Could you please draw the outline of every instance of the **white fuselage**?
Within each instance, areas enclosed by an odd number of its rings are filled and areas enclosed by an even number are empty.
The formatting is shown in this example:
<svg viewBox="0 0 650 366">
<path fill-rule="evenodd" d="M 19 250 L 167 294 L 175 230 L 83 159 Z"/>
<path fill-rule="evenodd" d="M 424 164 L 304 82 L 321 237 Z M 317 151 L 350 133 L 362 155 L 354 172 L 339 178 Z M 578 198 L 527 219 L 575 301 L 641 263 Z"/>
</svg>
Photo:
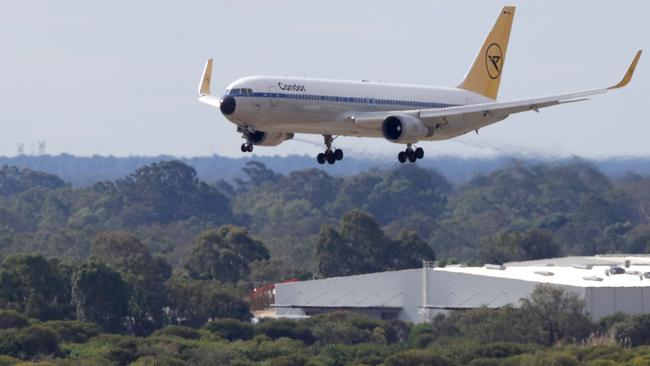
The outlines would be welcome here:
<svg viewBox="0 0 650 366">
<path fill-rule="evenodd" d="M 369 128 L 356 124 L 353 115 L 360 112 L 398 111 L 441 108 L 494 102 L 494 100 L 473 92 L 461 89 L 395 84 L 380 82 L 334 80 L 290 77 L 247 77 L 238 80 L 229 85 L 224 95 L 229 95 L 235 98 L 236 102 L 235 112 L 225 117 L 233 123 L 259 131 L 373 137 L 382 137 L 381 129 Z M 458 123 L 441 130 L 426 139 L 431 140 L 439 140 L 448 139 L 474 130 L 474 123 Z"/>
</svg>

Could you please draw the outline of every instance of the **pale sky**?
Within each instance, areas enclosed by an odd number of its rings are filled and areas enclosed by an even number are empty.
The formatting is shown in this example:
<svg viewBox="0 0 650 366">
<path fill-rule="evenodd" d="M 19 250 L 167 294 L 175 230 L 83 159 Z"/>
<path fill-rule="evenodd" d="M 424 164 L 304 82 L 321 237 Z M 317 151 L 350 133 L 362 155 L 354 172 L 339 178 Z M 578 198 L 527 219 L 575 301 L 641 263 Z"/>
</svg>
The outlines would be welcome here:
<svg viewBox="0 0 650 366">
<path fill-rule="evenodd" d="M 15 155 L 17 142 L 24 142 L 28 153 L 38 140 L 46 140 L 48 153 L 68 153 L 80 155 L 158 155 L 196 156 L 213 154 L 241 157 L 239 136 L 218 110 L 196 101 L 196 90 L 206 58 L 215 58 L 213 88 L 218 94 L 233 80 L 248 75 L 287 75 L 350 79 L 363 79 L 454 87 L 464 75 L 503 5 L 517 5 L 517 9 L 498 99 L 509 100 L 609 86 L 621 78 L 637 49 L 646 49 L 631 85 L 624 89 L 584 102 L 515 115 L 500 123 L 454 141 L 422 143 L 427 155 L 452 154 L 467 156 L 489 156 L 499 152 L 559 156 L 576 155 L 593 158 L 611 156 L 650 156 L 650 1 L 378 1 L 233 0 L 211 1 L 175 1 L 1 0 L 0 9 L 0 155 Z M 404 147 L 383 140 L 350 138 L 335 141 L 349 154 L 393 155 Z M 321 148 L 305 142 L 291 141 L 274 148 L 256 148 L 256 155 L 316 154 Z M 320 136 L 297 135 L 298 140 L 320 142 Z"/>
</svg>

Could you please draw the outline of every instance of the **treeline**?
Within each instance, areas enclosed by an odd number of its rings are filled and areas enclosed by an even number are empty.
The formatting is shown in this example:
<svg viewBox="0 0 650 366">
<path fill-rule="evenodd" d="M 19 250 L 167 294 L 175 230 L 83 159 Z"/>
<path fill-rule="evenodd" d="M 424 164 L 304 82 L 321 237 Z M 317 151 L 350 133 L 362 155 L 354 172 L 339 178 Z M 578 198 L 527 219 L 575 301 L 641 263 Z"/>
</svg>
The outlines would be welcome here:
<svg viewBox="0 0 650 366">
<path fill-rule="evenodd" d="M 396 320 L 383 321 L 343 312 L 321 314 L 304 320 L 264 319 L 256 323 L 229 318 L 213 318 L 201 325 L 167 325 L 144 337 L 108 332 L 105 327 L 84 320 L 42 320 L 28 317 L 14 310 L 0 310 L 0 365 L 23 365 L 22 361 L 31 361 L 29 365 L 194 365 L 198 366 L 232 365 L 308 366 L 365 365 L 405 366 L 416 365 L 452 366 L 461 365 L 646 365 L 650 359 L 650 315 L 633 316 L 615 315 L 593 323 L 584 314 L 584 305 L 575 295 L 550 286 L 538 286 L 529 298 L 522 299 L 520 306 L 495 309 L 481 308 L 436 315 L 430 323 L 414 325 Z"/>
<path fill-rule="evenodd" d="M 86 188 L 73 188 L 58 177 L 45 173 L 5 166 L 0 169 L 0 257 L 11 253 L 36 252 L 49 256 L 64 254 L 81 260 L 91 255 L 91 245 L 97 234 L 119 230 L 131 232 L 156 253 L 165 257 L 175 269 L 189 256 L 195 239 L 201 232 L 228 224 L 244 227 L 255 237 L 263 238 L 271 258 L 263 263 L 260 270 L 273 275 L 264 280 L 279 280 L 291 273 L 334 275 L 416 266 L 422 258 L 477 263 L 535 259 L 563 255 L 586 255 L 621 252 L 647 253 L 650 242 L 650 178 L 631 174 L 614 182 L 589 164 L 581 161 L 558 165 L 513 165 L 486 175 L 479 175 L 465 184 L 453 184 L 434 170 L 408 165 L 389 170 L 372 170 L 345 177 L 334 177 L 321 170 L 312 169 L 280 174 L 255 161 L 249 162 L 243 169 L 244 178 L 230 181 L 203 182 L 192 167 L 176 160 L 147 165 L 118 180 L 100 182 Z M 325 269 L 327 260 L 337 262 L 346 258 L 328 257 L 328 250 L 374 262 L 361 268 L 336 267 L 341 271 Z M 390 264 L 380 255 L 387 252 L 409 253 Z"/>
<path fill-rule="evenodd" d="M 101 181 L 118 179 L 144 166 L 161 161 L 180 160 L 196 169 L 200 178 L 205 181 L 213 181 L 224 179 L 229 181 L 243 177 L 241 170 L 250 160 L 259 161 L 274 171 L 285 174 L 318 166 L 313 156 L 304 155 L 278 156 L 263 156 L 231 158 L 217 155 L 201 157 L 180 158 L 166 155 L 154 156 L 138 156 L 120 157 L 95 155 L 87 157 L 61 154 L 59 155 L 22 155 L 11 157 L 0 156 L 0 166 L 5 165 L 46 172 L 60 177 L 76 187 L 86 187 Z M 536 159 L 523 155 L 500 156 L 491 158 L 467 158 L 442 155 L 444 156 L 427 156 L 427 159 L 418 162 L 419 166 L 429 169 L 435 169 L 453 182 L 465 182 L 479 174 L 487 174 L 506 167 L 514 161 L 525 161 L 527 165 L 548 164 L 564 164 L 570 162 L 570 158 L 557 159 L 547 158 Z M 335 176 L 345 176 L 357 174 L 373 168 L 390 169 L 397 163 L 394 156 L 379 158 L 356 156 L 360 154 L 349 154 L 346 158 L 346 163 L 328 166 L 324 170 Z M 590 160 L 592 164 L 609 177 L 620 177 L 630 172 L 642 175 L 650 175 L 650 158 L 608 158 L 604 159 Z"/>
</svg>

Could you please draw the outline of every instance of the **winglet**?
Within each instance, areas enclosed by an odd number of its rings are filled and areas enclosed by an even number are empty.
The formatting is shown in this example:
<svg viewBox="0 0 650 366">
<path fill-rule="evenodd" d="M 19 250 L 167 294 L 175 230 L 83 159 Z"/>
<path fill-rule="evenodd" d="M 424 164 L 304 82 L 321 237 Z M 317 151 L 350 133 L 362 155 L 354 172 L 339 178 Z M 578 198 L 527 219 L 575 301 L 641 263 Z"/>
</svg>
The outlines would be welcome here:
<svg viewBox="0 0 650 366">
<path fill-rule="evenodd" d="M 211 80 L 212 76 L 212 72 L 213 58 L 208 59 L 204 68 L 203 76 L 199 86 L 199 96 L 211 95 L 210 88 Z"/>
<path fill-rule="evenodd" d="M 631 80 L 638 62 L 640 58 L 643 51 L 644 50 L 639 50 L 633 60 L 624 76 L 621 81 L 617 84 L 608 88 L 610 90 L 625 87 Z"/>
</svg>

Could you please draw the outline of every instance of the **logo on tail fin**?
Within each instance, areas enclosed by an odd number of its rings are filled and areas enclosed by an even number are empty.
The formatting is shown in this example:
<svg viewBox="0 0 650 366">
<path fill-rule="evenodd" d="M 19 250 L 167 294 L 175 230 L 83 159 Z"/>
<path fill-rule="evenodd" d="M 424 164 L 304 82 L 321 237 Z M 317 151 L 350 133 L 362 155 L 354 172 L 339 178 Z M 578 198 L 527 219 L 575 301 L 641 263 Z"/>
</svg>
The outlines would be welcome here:
<svg viewBox="0 0 650 366">
<path fill-rule="evenodd" d="M 503 62 L 503 56 L 501 48 L 497 43 L 493 43 L 487 48 L 485 57 L 486 59 L 486 67 L 488 74 L 491 79 L 496 79 L 500 76 L 502 68 Z"/>
</svg>

